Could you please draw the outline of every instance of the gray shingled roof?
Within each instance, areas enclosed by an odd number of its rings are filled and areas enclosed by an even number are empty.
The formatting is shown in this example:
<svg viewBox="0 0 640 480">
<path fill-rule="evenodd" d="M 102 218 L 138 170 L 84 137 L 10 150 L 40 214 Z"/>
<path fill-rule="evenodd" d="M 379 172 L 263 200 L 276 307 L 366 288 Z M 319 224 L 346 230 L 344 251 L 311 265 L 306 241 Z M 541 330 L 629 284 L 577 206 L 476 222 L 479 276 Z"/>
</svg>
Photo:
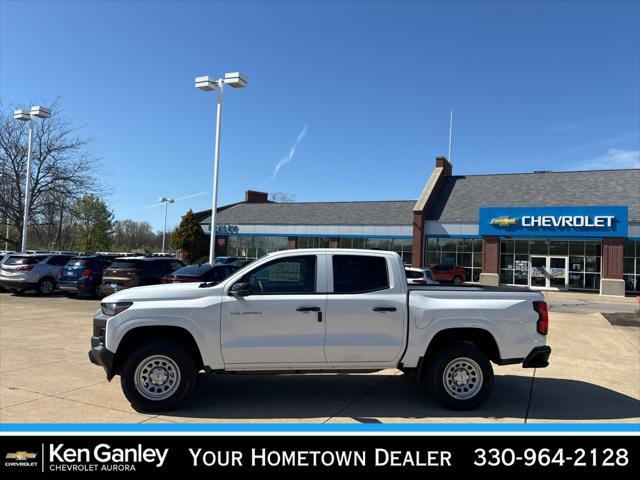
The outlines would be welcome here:
<svg viewBox="0 0 640 480">
<path fill-rule="evenodd" d="M 416 200 L 405 201 L 372 201 L 338 202 L 288 203 L 238 203 L 218 212 L 216 223 L 241 224 L 270 224 L 293 225 L 411 225 L 413 218 L 412 210 Z M 207 216 L 201 223 L 210 223 L 210 216 Z"/>
<path fill-rule="evenodd" d="M 445 222 L 478 222 L 479 207 L 486 206 L 570 206 L 627 205 L 629 209 L 629 222 L 640 222 L 640 169 L 511 174 L 454 176 L 445 178 L 436 199 L 427 215 L 427 220 Z"/>
</svg>

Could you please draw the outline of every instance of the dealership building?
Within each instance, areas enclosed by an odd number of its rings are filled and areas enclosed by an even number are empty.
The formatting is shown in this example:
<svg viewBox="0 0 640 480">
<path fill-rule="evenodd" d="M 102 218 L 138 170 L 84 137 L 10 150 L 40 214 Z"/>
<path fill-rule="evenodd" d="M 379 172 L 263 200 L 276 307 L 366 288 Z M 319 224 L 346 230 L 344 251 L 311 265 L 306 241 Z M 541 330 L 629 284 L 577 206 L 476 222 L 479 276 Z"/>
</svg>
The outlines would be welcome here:
<svg viewBox="0 0 640 480">
<path fill-rule="evenodd" d="M 437 157 L 434 168 L 417 200 L 379 201 L 278 203 L 269 201 L 265 192 L 246 191 L 244 201 L 220 207 L 216 217 L 216 255 L 259 257 L 268 252 L 293 248 L 369 248 L 397 251 L 407 265 L 420 266 L 439 264 L 447 266 L 458 265 L 465 270 L 466 281 L 489 285 L 517 285 L 543 289 L 594 291 L 611 296 L 640 291 L 640 169 L 472 175 L 454 175 L 452 164 L 445 157 Z M 210 210 L 196 213 L 205 233 L 209 233 L 211 220 Z"/>
</svg>

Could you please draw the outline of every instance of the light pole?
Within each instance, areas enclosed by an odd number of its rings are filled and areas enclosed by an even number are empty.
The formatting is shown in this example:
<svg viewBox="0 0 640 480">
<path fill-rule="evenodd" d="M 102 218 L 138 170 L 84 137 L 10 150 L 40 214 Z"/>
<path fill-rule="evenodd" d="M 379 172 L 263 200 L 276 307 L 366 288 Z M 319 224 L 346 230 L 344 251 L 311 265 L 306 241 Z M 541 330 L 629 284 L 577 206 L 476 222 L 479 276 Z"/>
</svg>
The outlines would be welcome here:
<svg viewBox="0 0 640 480">
<path fill-rule="evenodd" d="M 27 162 L 25 188 L 23 226 L 21 252 L 26 252 L 27 248 L 27 233 L 29 217 L 30 189 L 32 141 L 34 121 L 36 117 L 43 119 L 49 118 L 52 115 L 50 109 L 40 106 L 33 106 L 30 111 L 23 109 L 13 111 L 14 118 L 20 121 L 29 121 L 28 151 Z"/>
<path fill-rule="evenodd" d="M 167 216 L 168 205 L 174 203 L 174 199 L 169 198 L 165 197 L 161 197 L 160 196 L 159 201 L 165 205 L 164 220 L 164 225 L 162 239 L 162 253 L 164 253 L 165 249 L 165 236 L 166 232 Z"/>
<path fill-rule="evenodd" d="M 223 93 L 223 86 L 226 84 L 233 88 L 241 88 L 246 87 L 247 83 L 246 77 L 239 72 L 234 72 L 230 73 L 225 73 L 225 77 L 216 80 L 208 76 L 195 77 L 195 87 L 203 91 L 210 91 L 217 90 L 216 136 L 215 141 L 214 166 L 213 187 L 213 193 L 210 232 L 210 246 L 209 261 L 212 266 L 215 260 L 216 225 L 215 219 L 217 208 L 219 155 L 220 143 L 221 117 Z"/>
</svg>

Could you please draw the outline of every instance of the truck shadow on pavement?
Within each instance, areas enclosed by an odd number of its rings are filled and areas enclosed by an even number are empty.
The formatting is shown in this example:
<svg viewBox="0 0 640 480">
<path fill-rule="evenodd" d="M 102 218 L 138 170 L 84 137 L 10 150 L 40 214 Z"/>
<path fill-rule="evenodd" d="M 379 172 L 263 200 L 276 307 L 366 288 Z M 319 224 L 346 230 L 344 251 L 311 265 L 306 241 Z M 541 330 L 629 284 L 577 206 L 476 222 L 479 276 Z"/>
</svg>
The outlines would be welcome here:
<svg viewBox="0 0 640 480">
<path fill-rule="evenodd" d="M 493 420 L 533 422 L 547 420 L 567 421 L 576 420 L 613 420 L 640 417 L 640 400 L 600 386 L 580 381 L 552 378 L 536 378 L 532 387 L 532 377 L 512 375 L 496 376 L 493 394 L 483 405 L 473 411 L 459 412 L 444 409 L 428 397 L 422 388 L 399 373 L 395 375 L 359 375 L 355 374 L 307 375 L 200 375 L 192 396 L 181 408 L 161 417 L 183 421 L 188 417 L 200 421 L 208 419 L 219 421 L 237 420 L 265 422 L 293 421 L 297 422 L 354 421 L 364 423 L 377 423 L 412 420 L 439 421 L 446 419 L 489 421 Z"/>
</svg>

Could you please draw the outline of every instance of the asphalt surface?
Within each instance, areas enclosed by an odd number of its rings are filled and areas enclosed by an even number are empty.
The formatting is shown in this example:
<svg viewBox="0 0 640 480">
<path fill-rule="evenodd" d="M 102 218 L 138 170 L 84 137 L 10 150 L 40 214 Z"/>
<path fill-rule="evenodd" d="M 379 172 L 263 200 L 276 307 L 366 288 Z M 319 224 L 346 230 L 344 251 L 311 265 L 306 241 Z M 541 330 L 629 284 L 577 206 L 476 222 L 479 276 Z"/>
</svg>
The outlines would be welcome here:
<svg viewBox="0 0 640 480">
<path fill-rule="evenodd" d="M 317 423 L 344 422 L 372 423 L 413 422 L 636 422 L 640 421 L 640 328 L 611 326 L 600 314 L 584 309 L 596 309 L 601 302 L 614 309 L 623 308 L 589 298 L 577 303 L 556 296 L 552 300 L 549 343 L 552 347 L 551 365 L 545 369 L 523 369 L 518 365 L 495 367 L 496 377 L 493 394 L 485 404 L 472 412 L 454 412 L 443 409 L 397 370 L 387 370 L 373 374 L 322 374 L 262 376 L 254 375 L 200 375 L 192 397 L 176 411 L 161 415 L 141 414 L 133 410 L 122 394 L 118 377 L 108 383 L 101 368 L 89 363 L 87 356 L 93 311 L 99 306 L 96 300 L 69 299 L 63 296 L 44 298 L 31 295 L 22 296 L 0 293 L 0 423 L 42 422 L 91 423 L 136 422 L 252 422 L 294 422 Z M 562 310 L 567 308 L 576 310 L 571 313 Z M 620 303 L 635 306 L 628 301 Z"/>
</svg>

